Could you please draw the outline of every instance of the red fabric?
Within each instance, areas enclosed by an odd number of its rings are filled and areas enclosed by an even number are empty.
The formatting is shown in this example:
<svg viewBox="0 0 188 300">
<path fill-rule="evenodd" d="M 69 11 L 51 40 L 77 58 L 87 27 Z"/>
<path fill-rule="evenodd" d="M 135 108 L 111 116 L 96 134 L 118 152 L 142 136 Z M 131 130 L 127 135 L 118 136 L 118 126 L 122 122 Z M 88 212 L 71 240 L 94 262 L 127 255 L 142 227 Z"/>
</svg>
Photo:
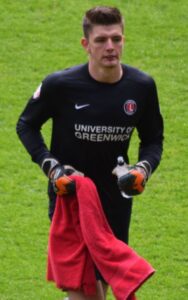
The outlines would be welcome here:
<svg viewBox="0 0 188 300">
<path fill-rule="evenodd" d="M 56 206 L 50 230 L 49 238 L 47 280 L 56 282 L 57 287 L 66 290 L 83 290 L 86 295 L 94 295 L 96 290 L 96 283 L 94 265 L 98 268 L 105 280 L 110 285 L 117 300 L 136 300 L 134 293 L 154 272 L 152 266 L 132 249 L 124 243 L 115 237 L 106 220 L 95 185 L 88 177 L 71 176 L 76 180 L 76 195 L 57 198 Z"/>
</svg>

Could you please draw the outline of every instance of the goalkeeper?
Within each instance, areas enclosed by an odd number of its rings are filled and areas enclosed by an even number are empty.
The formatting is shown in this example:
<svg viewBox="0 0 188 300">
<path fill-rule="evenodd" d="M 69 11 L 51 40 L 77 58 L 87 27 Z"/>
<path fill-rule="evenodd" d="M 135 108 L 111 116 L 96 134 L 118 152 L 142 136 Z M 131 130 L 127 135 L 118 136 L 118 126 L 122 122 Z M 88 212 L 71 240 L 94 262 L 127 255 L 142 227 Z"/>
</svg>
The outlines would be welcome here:
<svg viewBox="0 0 188 300">
<path fill-rule="evenodd" d="M 88 176 L 94 181 L 97 187 L 106 217 L 115 235 L 121 240 L 128 244 L 128 236 L 132 205 L 132 196 L 141 194 L 149 178 L 159 164 L 162 155 L 163 135 L 163 121 L 160 111 L 156 85 L 152 77 L 143 72 L 120 61 L 124 44 L 124 23 L 122 15 L 118 9 L 109 7 L 96 7 L 86 12 L 83 21 L 83 36 L 81 44 L 88 57 L 88 62 L 48 75 L 42 82 L 29 100 L 19 118 L 17 125 L 17 132 L 21 140 L 34 162 L 38 164 L 49 179 L 48 191 L 49 199 L 49 216 L 52 220 L 56 201 L 56 194 L 67 194 L 75 192 L 75 185 L 68 175 L 76 173 L 80 176 Z M 138 160 L 129 166 L 128 151 L 133 130 L 137 131 L 140 141 L 138 152 Z M 50 150 L 46 145 L 41 132 L 41 126 L 50 119 L 52 120 L 52 133 Z M 103 280 L 101 276 L 97 271 L 97 279 Z M 79 299 L 85 299 L 82 294 Z M 97 299 L 103 299 L 98 295 Z"/>
</svg>

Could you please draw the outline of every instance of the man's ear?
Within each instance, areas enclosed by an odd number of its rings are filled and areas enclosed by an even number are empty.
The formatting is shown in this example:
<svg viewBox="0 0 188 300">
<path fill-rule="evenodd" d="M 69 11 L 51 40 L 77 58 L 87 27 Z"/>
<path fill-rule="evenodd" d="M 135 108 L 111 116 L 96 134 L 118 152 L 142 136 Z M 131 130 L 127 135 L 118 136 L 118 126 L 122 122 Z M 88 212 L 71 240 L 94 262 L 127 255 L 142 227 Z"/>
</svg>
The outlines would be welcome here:
<svg viewBox="0 0 188 300">
<path fill-rule="evenodd" d="M 84 48 L 87 53 L 89 53 L 90 50 L 89 43 L 88 39 L 84 37 L 82 37 L 81 42 L 82 47 Z"/>
</svg>

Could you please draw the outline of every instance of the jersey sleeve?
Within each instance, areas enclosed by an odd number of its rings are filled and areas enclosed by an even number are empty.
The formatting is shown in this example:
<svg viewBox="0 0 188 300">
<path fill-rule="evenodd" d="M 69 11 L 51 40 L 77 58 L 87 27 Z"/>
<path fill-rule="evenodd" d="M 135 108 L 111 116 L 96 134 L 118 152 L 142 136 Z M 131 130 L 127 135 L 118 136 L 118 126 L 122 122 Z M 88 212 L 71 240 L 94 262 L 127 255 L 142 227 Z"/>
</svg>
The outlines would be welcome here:
<svg viewBox="0 0 188 300">
<path fill-rule="evenodd" d="M 140 140 L 139 151 L 139 155 L 138 160 L 146 160 L 151 164 L 152 172 L 156 169 L 160 162 L 162 154 L 163 148 L 163 119 L 160 110 L 156 85 L 152 78 L 149 82 L 148 89 L 149 92 L 146 101 L 143 115 L 142 116 L 137 127 L 138 133 Z"/>
<path fill-rule="evenodd" d="M 29 100 L 26 106 L 20 116 L 17 123 L 16 130 L 19 137 L 28 152 L 31 156 L 32 160 L 40 165 L 43 159 L 47 157 L 52 156 L 51 155 L 45 143 L 41 133 L 41 127 L 47 120 L 51 118 L 53 114 L 53 110 L 51 98 L 52 90 L 52 86 L 49 80 L 46 78 L 38 88 L 34 94 Z"/>
</svg>

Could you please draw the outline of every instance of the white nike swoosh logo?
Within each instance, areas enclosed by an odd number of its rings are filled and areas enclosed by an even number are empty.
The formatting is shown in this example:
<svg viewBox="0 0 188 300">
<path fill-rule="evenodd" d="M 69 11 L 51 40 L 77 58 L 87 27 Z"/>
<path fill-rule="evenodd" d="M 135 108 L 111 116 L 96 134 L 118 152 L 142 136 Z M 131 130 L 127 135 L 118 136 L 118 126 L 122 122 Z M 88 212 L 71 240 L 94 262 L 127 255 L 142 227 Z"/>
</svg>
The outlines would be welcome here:
<svg viewBox="0 0 188 300">
<path fill-rule="evenodd" d="M 75 104 L 75 109 L 77 110 L 90 106 L 90 104 L 85 104 L 81 105 Z"/>
</svg>

